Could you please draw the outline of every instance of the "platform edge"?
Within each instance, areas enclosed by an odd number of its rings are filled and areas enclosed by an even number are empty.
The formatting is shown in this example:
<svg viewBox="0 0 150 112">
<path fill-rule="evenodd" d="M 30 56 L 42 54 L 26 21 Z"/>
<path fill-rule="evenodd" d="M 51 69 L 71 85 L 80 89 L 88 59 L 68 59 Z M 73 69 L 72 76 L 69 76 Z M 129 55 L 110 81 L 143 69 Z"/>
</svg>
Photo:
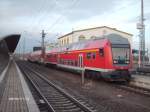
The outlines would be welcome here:
<svg viewBox="0 0 150 112">
<path fill-rule="evenodd" d="M 30 91 L 28 86 L 23 76 L 23 75 L 18 66 L 16 63 L 17 62 L 14 62 L 18 72 L 21 82 L 23 90 L 27 104 L 29 112 L 40 112 L 40 111 L 33 97 L 31 92 Z"/>
</svg>

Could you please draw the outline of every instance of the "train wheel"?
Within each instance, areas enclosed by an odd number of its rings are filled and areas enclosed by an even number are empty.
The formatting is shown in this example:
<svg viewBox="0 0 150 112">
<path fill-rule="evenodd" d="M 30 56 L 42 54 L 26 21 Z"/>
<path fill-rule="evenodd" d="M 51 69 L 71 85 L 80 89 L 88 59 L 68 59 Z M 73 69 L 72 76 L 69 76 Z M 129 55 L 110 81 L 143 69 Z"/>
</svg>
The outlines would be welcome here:
<svg viewBox="0 0 150 112">
<path fill-rule="evenodd" d="M 91 78 L 91 71 L 90 70 L 86 70 L 85 72 L 85 76 L 88 78 Z"/>
<path fill-rule="evenodd" d="M 126 83 L 129 84 L 131 80 L 131 75 L 129 73 L 126 78 Z"/>
<path fill-rule="evenodd" d="M 101 72 L 95 72 L 96 79 L 99 79 L 101 74 L 99 73 Z"/>
<path fill-rule="evenodd" d="M 85 77 L 88 77 L 88 71 L 86 69 L 84 73 Z"/>
</svg>

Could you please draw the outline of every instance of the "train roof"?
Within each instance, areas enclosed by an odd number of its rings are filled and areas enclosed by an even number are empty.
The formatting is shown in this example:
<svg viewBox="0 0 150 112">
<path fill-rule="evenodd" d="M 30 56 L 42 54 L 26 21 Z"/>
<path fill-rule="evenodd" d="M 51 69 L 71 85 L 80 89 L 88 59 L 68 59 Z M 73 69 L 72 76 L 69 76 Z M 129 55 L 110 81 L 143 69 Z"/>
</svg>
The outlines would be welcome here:
<svg viewBox="0 0 150 112">
<path fill-rule="evenodd" d="M 109 34 L 109 35 L 102 37 L 97 37 L 96 39 L 92 39 L 79 42 L 75 43 L 65 46 L 60 47 L 56 47 L 50 50 L 46 51 L 48 53 L 62 52 L 66 51 L 79 50 L 86 49 L 99 48 L 104 47 L 108 41 L 113 45 L 118 44 L 122 45 L 126 45 L 129 46 L 129 42 L 127 38 L 126 40 L 126 38 L 116 34 Z"/>
<path fill-rule="evenodd" d="M 32 52 L 31 55 L 37 55 L 41 54 L 41 50 L 39 50 Z"/>
<path fill-rule="evenodd" d="M 110 34 L 105 37 L 112 43 L 110 44 L 129 44 L 129 43 L 128 39 L 120 35 L 116 34 Z"/>
<path fill-rule="evenodd" d="M 105 47 L 103 46 L 107 43 L 107 39 L 100 39 L 102 40 L 98 39 L 100 40 L 88 40 L 75 43 L 65 46 L 60 47 L 56 47 L 50 50 L 45 51 L 48 53 L 62 52 L 67 51 L 77 50 L 86 49 L 96 48 L 101 47 Z"/>
</svg>

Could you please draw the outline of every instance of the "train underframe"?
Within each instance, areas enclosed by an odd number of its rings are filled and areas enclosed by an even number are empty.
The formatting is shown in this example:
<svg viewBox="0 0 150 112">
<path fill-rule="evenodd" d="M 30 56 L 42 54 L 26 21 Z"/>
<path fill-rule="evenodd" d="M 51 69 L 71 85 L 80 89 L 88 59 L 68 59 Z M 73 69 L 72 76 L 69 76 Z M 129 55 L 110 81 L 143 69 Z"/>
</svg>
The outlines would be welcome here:
<svg viewBox="0 0 150 112">
<path fill-rule="evenodd" d="M 88 77 L 97 78 L 101 78 L 107 81 L 125 81 L 129 82 L 131 78 L 131 75 L 128 70 L 117 70 L 109 72 L 104 72 L 89 70 L 85 70 L 85 75 Z"/>
<path fill-rule="evenodd" d="M 127 70 L 117 70 L 106 72 L 96 71 L 88 69 L 81 68 L 77 67 L 79 68 L 72 67 L 62 66 L 57 65 L 58 68 L 62 70 L 72 72 L 81 74 L 84 69 L 84 71 L 85 77 L 92 78 L 98 78 L 96 79 L 100 78 L 103 79 L 107 81 L 125 81 L 129 82 L 131 78 L 131 75 L 129 71 Z"/>
<path fill-rule="evenodd" d="M 130 73 L 127 69 L 125 70 L 117 70 L 104 72 L 100 71 L 96 71 L 88 69 L 86 69 L 78 67 L 76 68 L 77 67 L 72 67 L 64 65 L 60 66 L 59 64 L 49 63 L 45 63 L 45 65 L 52 68 L 56 68 L 60 69 L 64 71 L 67 71 L 75 73 L 81 74 L 84 69 L 84 71 L 85 77 L 99 79 L 104 79 L 104 80 L 113 82 L 114 81 L 124 81 L 129 82 L 131 78 L 131 74 Z"/>
</svg>

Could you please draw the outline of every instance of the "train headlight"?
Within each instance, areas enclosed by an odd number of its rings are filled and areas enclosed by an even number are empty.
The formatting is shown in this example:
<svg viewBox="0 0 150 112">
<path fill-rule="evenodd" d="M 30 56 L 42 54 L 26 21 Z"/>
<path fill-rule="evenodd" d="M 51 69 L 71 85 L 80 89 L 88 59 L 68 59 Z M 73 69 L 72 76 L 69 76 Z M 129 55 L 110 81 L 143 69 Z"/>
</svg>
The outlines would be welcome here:
<svg viewBox="0 0 150 112">
<path fill-rule="evenodd" d="M 116 60 L 114 60 L 113 63 L 116 64 L 119 62 Z"/>
<path fill-rule="evenodd" d="M 129 64 L 129 61 L 126 61 L 126 64 Z"/>
</svg>

